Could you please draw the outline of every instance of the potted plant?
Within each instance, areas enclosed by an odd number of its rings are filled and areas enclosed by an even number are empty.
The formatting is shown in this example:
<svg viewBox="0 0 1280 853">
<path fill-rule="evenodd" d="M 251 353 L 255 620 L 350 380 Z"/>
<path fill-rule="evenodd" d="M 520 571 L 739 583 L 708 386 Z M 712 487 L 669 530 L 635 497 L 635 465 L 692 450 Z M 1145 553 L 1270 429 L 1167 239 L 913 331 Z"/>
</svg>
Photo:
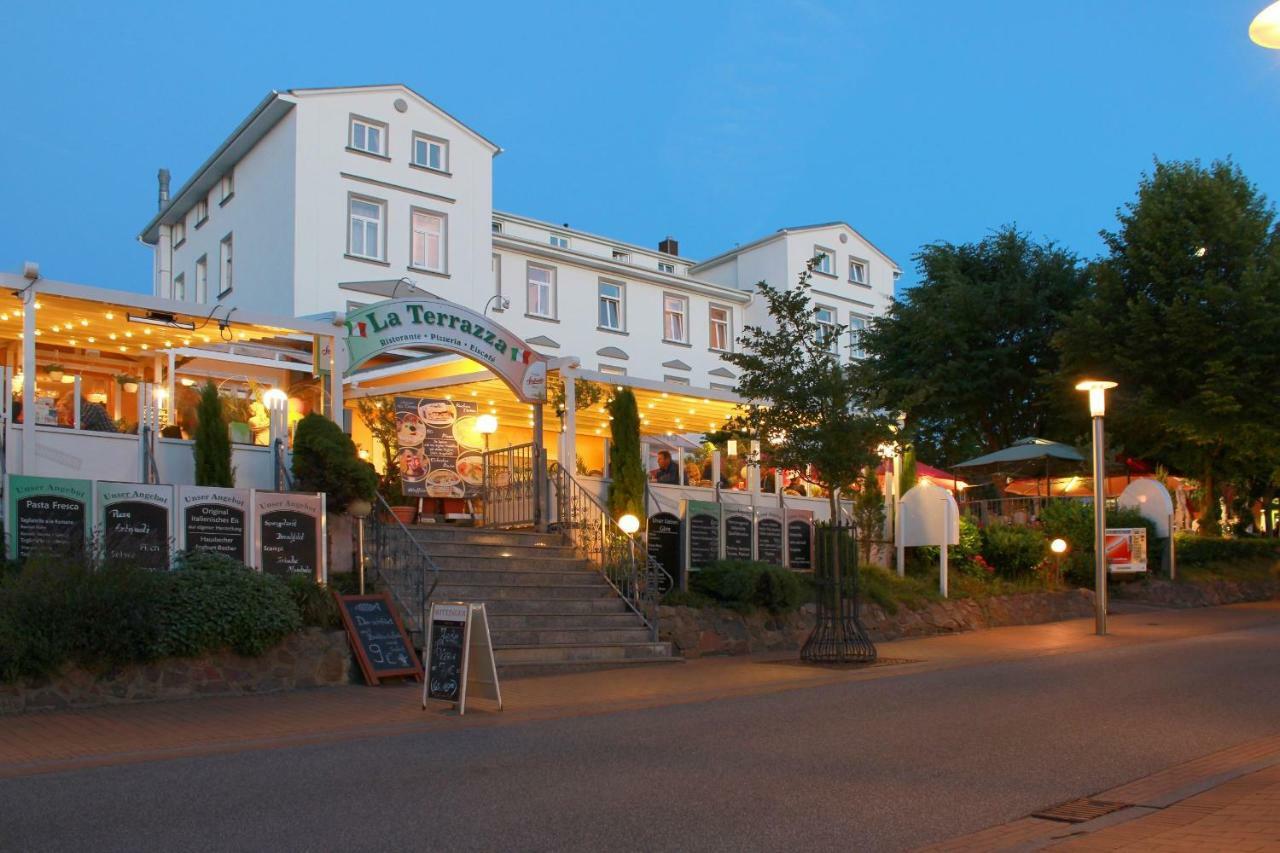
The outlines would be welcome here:
<svg viewBox="0 0 1280 853">
<path fill-rule="evenodd" d="M 356 401 L 357 412 L 381 450 L 384 461 L 384 469 L 379 478 L 377 490 L 389 506 L 392 514 L 403 524 L 412 524 L 416 517 L 417 497 L 404 494 L 402 476 L 398 462 L 397 429 L 394 406 L 389 400 L 362 398 Z"/>
<path fill-rule="evenodd" d="M 129 374 L 119 374 L 114 378 L 123 391 L 127 393 L 137 393 L 139 389 L 140 378 Z"/>
<path fill-rule="evenodd" d="M 49 363 L 45 369 L 47 374 L 51 380 L 56 383 L 60 383 L 64 374 L 64 369 L 62 365 L 57 363 Z"/>
<path fill-rule="evenodd" d="M 223 412 L 228 425 L 228 432 L 232 443 L 247 444 L 252 442 L 252 433 L 249 422 L 252 415 L 252 400 L 237 393 L 222 393 L 220 396 Z"/>
</svg>

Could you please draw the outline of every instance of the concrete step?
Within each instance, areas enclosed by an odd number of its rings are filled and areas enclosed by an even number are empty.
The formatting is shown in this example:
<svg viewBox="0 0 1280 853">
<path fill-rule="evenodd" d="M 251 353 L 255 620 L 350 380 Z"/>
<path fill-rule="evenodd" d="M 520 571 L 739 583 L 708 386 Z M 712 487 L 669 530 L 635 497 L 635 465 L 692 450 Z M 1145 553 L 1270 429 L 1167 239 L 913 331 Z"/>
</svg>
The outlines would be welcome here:
<svg viewBox="0 0 1280 853">
<path fill-rule="evenodd" d="M 489 613 L 490 626 L 495 632 L 512 630 L 593 628 L 600 629 L 629 628 L 640 624 L 639 617 L 627 608 L 620 612 L 596 613 L 549 612 L 541 613 Z"/>
<path fill-rule="evenodd" d="M 553 615 L 576 614 L 588 615 L 601 614 L 623 614 L 634 615 L 623 600 L 615 595 L 585 599 L 522 598 L 492 599 L 486 602 L 486 610 L 491 619 L 495 616 Z M 456 600 L 437 593 L 432 596 L 434 601 Z"/>
<path fill-rule="evenodd" d="M 638 623 L 638 618 L 632 627 L 604 628 L 584 627 L 553 629 L 541 629 L 493 630 L 493 638 L 495 649 L 529 646 L 546 647 L 556 645 L 590 646 L 620 644 L 643 644 L 651 641 L 651 630 Z"/>
<path fill-rule="evenodd" d="M 421 542 L 442 542 L 493 545 L 504 545 L 518 547 L 562 547 L 568 544 L 564 535 L 559 533 L 540 533 L 528 530 L 501 530 L 489 528 L 477 528 L 446 525 L 413 525 L 408 528 L 414 539 Z"/>
<path fill-rule="evenodd" d="M 504 679 L 509 679 L 570 674 L 603 670 L 647 666 L 683 664 L 685 660 L 678 656 L 667 657 L 634 659 L 573 661 L 553 663 L 500 664 L 500 676 Z"/>
<path fill-rule="evenodd" d="M 522 544 L 500 543 L 487 544 L 442 540 L 418 540 L 418 544 L 434 559 L 483 557 L 489 558 L 544 559 L 562 559 L 577 560 L 578 556 L 572 547 L 564 544 L 540 546 Z"/>
<path fill-rule="evenodd" d="M 465 556 L 438 556 L 431 553 L 432 562 L 441 569 L 462 569 L 480 571 L 533 571 L 537 570 L 590 572 L 590 564 L 585 560 L 560 557 L 537 558 L 505 557 L 498 554 L 481 553 Z"/>
<path fill-rule="evenodd" d="M 439 575 L 440 585 L 445 586 L 483 584 L 504 585 L 578 585 L 597 586 L 607 583 L 601 574 L 587 569 L 560 571 L 548 569 L 526 571 L 523 566 L 514 563 L 509 565 L 507 571 L 441 568 Z"/>
<path fill-rule="evenodd" d="M 589 661 L 648 660 L 672 657 L 671 643 L 661 642 L 623 642 L 603 644 L 580 644 L 568 643 L 509 646 L 495 649 L 496 659 L 500 667 L 509 664 L 548 664 Z"/>
<path fill-rule="evenodd" d="M 580 599 L 617 598 L 615 591 L 605 583 L 587 584 L 502 584 L 467 582 L 438 585 L 432 597 L 436 600 L 459 600 L 471 602 L 484 602 L 517 599 Z"/>
</svg>

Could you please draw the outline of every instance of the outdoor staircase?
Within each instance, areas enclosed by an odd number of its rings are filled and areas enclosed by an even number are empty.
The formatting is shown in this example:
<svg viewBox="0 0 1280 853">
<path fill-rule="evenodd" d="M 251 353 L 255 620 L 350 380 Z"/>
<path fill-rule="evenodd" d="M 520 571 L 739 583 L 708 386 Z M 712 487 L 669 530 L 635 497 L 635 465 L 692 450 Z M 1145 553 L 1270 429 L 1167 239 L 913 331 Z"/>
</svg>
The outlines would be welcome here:
<svg viewBox="0 0 1280 853">
<path fill-rule="evenodd" d="M 600 573 L 578 556 L 563 534 L 434 525 L 414 525 L 408 530 L 439 569 L 439 583 L 431 597 L 432 601 L 484 602 L 489 619 L 499 671 L 503 676 L 544 674 L 642 664 L 678 662 L 669 643 L 654 642 L 650 630 Z"/>
</svg>

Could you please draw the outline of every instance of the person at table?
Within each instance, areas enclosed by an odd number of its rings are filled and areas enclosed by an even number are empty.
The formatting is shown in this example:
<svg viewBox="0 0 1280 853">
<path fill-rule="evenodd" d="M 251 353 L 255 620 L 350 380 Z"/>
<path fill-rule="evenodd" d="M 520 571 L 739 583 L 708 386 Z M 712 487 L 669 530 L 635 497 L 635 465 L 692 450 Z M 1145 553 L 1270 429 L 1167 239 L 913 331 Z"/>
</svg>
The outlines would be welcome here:
<svg viewBox="0 0 1280 853">
<path fill-rule="evenodd" d="M 686 462 L 684 467 L 685 473 L 686 485 L 695 486 L 699 486 L 704 485 L 701 468 L 696 460 L 691 459 Z"/>
<path fill-rule="evenodd" d="M 803 483 L 799 475 L 792 475 L 783 491 L 784 495 L 799 496 L 806 496 L 806 491 Z"/>
<path fill-rule="evenodd" d="M 657 455 L 658 467 L 650 472 L 650 478 L 654 483 L 679 485 L 679 470 L 673 463 L 670 452 L 661 449 Z"/>
<path fill-rule="evenodd" d="M 89 401 L 82 397 L 80 401 L 81 416 L 80 421 L 80 429 L 88 431 L 109 432 L 114 433 L 118 431 L 116 425 L 109 416 L 104 406 L 98 403 Z M 57 401 L 56 406 L 59 424 L 63 426 L 74 426 L 75 391 L 68 391 Z"/>
</svg>

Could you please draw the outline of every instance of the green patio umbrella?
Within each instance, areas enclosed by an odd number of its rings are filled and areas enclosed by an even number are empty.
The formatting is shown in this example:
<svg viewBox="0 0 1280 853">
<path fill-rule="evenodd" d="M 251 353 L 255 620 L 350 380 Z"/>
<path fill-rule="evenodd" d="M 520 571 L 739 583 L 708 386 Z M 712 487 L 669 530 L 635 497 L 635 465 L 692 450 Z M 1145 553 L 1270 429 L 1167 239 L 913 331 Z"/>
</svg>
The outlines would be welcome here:
<svg viewBox="0 0 1280 853">
<path fill-rule="evenodd" d="M 1018 440 L 1008 447 L 953 465 L 957 469 L 979 470 L 994 476 L 999 474 L 1044 477 L 1048 483 L 1054 471 L 1076 471 L 1085 463 L 1084 457 L 1074 448 L 1065 444 L 1041 438 L 1028 437 Z"/>
</svg>

